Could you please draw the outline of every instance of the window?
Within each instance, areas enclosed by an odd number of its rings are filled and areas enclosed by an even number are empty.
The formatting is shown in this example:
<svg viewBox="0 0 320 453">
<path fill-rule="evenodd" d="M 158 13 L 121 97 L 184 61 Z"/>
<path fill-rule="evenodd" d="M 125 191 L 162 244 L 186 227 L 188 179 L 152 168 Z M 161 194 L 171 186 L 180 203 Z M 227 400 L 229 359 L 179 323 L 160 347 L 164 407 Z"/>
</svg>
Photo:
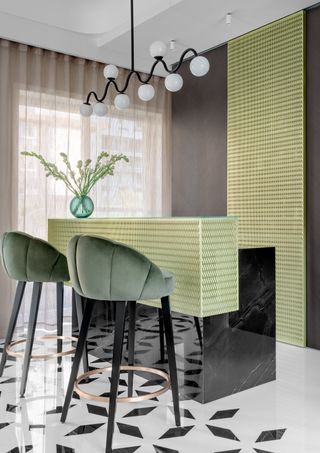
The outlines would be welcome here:
<svg viewBox="0 0 320 453">
<path fill-rule="evenodd" d="M 74 166 L 79 159 L 94 158 L 103 150 L 111 153 L 122 153 L 128 156 L 129 164 L 122 162 L 118 164 L 114 176 L 99 181 L 92 194 L 95 204 L 95 216 L 128 216 L 161 215 L 162 171 L 161 157 L 162 151 L 162 127 L 161 114 L 156 112 L 145 113 L 136 109 L 123 113 L 110 106 L 108 116 L 102 118 L 93 117 L 89 120 L 81 118 L 79 111 L 79 101 L 75 99 L 29 91 L 21 90 L 19 104 L 19 151 L 35 151 L 45 156 L 48 160 L 56 163 L 59 167 L 64 168 L 58 153 L 66 152 Z M 46 177 L 43 169 L 35 159 L 19 156 L 19 228 L 46 237 L 46 223 L 48 217 L 69 217 L 68 204 L 72 197 L 67 191 L 62 182 Z M 149 191 L 154 191 L 151 206 Z M 152 137 L 149 137 L 150 123 L 152 127 Z"/>
</svg>

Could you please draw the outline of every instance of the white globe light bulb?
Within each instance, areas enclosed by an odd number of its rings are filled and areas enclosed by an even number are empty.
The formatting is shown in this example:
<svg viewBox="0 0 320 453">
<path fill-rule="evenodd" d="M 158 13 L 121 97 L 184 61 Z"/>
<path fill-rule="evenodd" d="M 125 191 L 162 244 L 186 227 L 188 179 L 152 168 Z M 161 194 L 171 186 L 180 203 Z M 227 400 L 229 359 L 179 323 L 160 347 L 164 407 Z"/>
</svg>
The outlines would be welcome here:
<svg viewBox="0 0 320 453">
<path fill-rule="evenodd" d="M 91 105 L 86 103 L 84 103 L 80 105 L 80 114 L 84 117 L 90 117 L 93 112 L 93 109 Z"/>
<path fill-rule="evenodd" d="M 156 41 L 151 44 L 149 49 L 150 51 L 151 56 L 155 58 L 158 57 L 164 57 L 167 51 L 167 46 L 164 42 L 160 41 Z"/>
<path fill-rule="evenodd" d="M 138 90 L 138 95 L 141 100 L 146 102 L 152 100 L 155 94 L 155 90 L 153 86 L 148 84 L 144 84 L 140 86 Z"/>
<path fill-rule="evenodd" d="M 104 71 L 104 77 L 107 79 L 115 79 L 117 78 L 119 74 L 119 70 L 118 70 L 117 66 L 110 64 L 112 65 L 109 65 L 105 66 Z"/>
<path fill-rule="evenodd" d="M 97 102 L 94 106 L 93 108 L 94 112 L 96 115 L 101 117 L 106 115 L 107 110 L 107 106 L 103 103 L 101 102 Z"/>
<path fill-rule="evenodd" d="M 114 102 L 115 106 L 120 110 L 123 110 L 129 108 L 130 104 L 130 99 L 128 95 L 124 94 L 119 94 L 115 97 Z"/>
<path fill-rule="evenodd" d="M 210 64 L 207 58 L 202 56 L 196 56 L 191 60 L 190 65 L 190 70 L 193 75 L 197 77 L 201 77 L 207 74 L 210 68 Z"/>
<path fill-rule="evenodd" d="M 181 75 L 173 73 L 173 74 L 168 75 L 165 79 L 165 86 L 167 89 L 168 90 L 172 92 L 176 92 L 180 90 L 182 88 L 183 84 L 183 79 L 181 76 Z"/>
</svg>

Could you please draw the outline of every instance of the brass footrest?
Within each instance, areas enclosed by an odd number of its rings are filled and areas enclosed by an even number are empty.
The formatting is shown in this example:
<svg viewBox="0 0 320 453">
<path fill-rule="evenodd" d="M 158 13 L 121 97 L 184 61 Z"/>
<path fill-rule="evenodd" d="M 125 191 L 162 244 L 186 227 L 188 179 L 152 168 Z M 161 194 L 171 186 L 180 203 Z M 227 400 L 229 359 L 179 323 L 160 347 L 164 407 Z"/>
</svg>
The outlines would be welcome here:
<svg viewBox="0 0 320 453">
<path fill-rule="evenodd" d="M 76 348 L 73 348 L 66 351 L 58 352 L 47 354 L 33 354 L 30 359 L 39 360 L 46 360 L 52 358 L 60 357 L 72 354 L 75 352 Z M 12 342 L 7 346 L 6 351 L 9 356 L 20 358 L 24 358 L 24 352 L 17 352 L 12 349 L 19 344 L 25 343 L 28 340 L 24 339 L 20 339 Z M 44 336 L 34 337 L 34 341 L 63 340 L 78 341 L 78 338 L 70 336 L 59 336 L 49 335 L 48 336 Z"/>
<path fill-rule="evenodd" d="M 118 403 L 136 402 L 148 400 L 159 396 L 167 391 L 171 387 L 171 383 L 168 374 L 158 369 L 139 366 L 134 365 L 132 366 L 128 365 L 126 366 L 121 366 L 120 369 L 122 371 L 135 371 L 146 372 L 154 374 L 160 376 L 164 378 L 166 382 L 165 386 L 160 390 L 143 395 L 139 396 L 125 397 L 118 397 L 117 400 Z M 104 368 L 99 368 L 85 373 L 81 375 L 76 379 L 74 387 L 74 391 L 80 396 L 86 399 L 102 402 L 107 402 L 111 399 L 108 397 L 103 397 L 84 391 L 79 387 L 80 383 L 89 377 L 93 375 L 105 373 L 112 371 L 112 366 Z"/>
</svg>

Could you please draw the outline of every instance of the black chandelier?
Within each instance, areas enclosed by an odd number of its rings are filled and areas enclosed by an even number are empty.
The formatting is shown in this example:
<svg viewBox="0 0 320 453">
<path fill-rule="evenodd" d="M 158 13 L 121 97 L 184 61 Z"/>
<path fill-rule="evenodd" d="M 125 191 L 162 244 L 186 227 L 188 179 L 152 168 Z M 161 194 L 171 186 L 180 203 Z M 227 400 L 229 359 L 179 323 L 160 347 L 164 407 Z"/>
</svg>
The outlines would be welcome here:
<svg viewBox="0 0 320 453">
<path fill-rule="evenodd" d="M 92 91 L 88 94 L 86 100 L 80 107 L 81 116 L 89 117 L 93 112 L 99 116 L 104 116 L 107 112 L 107 107 L 104 102 L 108 93 L 109 87 L 113 85 L 117 93 L 114 102 L 115 106 L 121 110 L 129 108 L 130 104 L 130 99 L 126 92 L 131 78 L 134 74 L 141 84 L 138 90 L 138 95 L 141 100 L 146 102 L 151 100 L 155 94 L 154 87 L 149 83 L 158 64 L 162 64 L 165 70 L 168 74 L 165 79 L 165 86 L 169 91 L 174 92 L 179 91 L 183 85 L 183 79 L 177 72 L 181 66 L 187 54 L 192 54 L 193 56 L 190 62 L 190 70 L 193 75 L 197 77 L 201 77 L 208 73 L 210 66 L 208 59 L 203 56 L 199 56 L 195 49 L 191 48 L 186 49 L 182 54 L 179 61 L 173 69 L 169 69 L 164 59 L 167 50 L 167 46 L 164 42 L 158 41 L 151 44 L 150 49 L 150 54 L 155 60 L 151 68 L 149 75 L 144 79 L 139 72 L 135 70 L 134 41 L 134 9 L 133 0 L 130 0 L 131 10 L 131 69 L 122 88 L 119 87 L 116 81 L 119 71 L 117 67 L 111 64 L 104 67 L 104 76 L 108 81 L 106 84 L 103 94 L 100 99 L 96 92 Z M 97 102 L 92 106 L 90 102 L 92 96 Z"/>
</svg>

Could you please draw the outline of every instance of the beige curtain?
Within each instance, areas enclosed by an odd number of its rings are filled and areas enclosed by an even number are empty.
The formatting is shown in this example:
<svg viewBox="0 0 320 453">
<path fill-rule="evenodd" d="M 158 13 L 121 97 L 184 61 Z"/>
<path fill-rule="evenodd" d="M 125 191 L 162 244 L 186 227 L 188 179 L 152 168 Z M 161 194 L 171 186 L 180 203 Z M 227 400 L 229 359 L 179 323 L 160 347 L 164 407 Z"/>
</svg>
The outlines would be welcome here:
<svg viewBox="0 0 320 453">
<path fill-rule="evenodd" d="M 120 163 L 114 175 L 99 182 L 91 194 L 95 204 L 94 216 L 161 216 L 170 215 L 171 186 L 170 123 L 170 97 L 161 79 L 155 76 L 152 82 L 156 91 L 155 99 L 147 103 L 140 101 L 137 95 L 138 83 L 132 77 L 128 93 L 132 102 L 128 111 L 119 111 L 112 105 L 115 93 L 112 89 L 106 117 L 101 118 L 93 116 L 89 119 L 80 117 L 79 108 L 89 91 L 94 90 L 101 94 L 104 89 L 103 64 L 6 41 L 0 40 L 0 184 L 1 209 L 0 222 L 0 232 L 18 229 L 43 238 L 47 238 L 47 219 L 54 217 L 69 217 L 69 203 L 72 197 L 63 184 L 45 176 L 44 172 L 36 160 L 21 156 L 20 151 L 35 151 L 61 166 L 59 152 L 67 153 L 72 162 L 89 157 L 94 158 L 103 150 L 113 153 L 124 153 L 130 158 L 130 164 Z M 11 307 L 12 285 L 0 270 L 0 336 L 4 333 Z M 42 305 L 40 320 L 50 323 L 54 320 L 54 300 L 49 293 L 47 305 Z M 121 69 L 118 84 L 123 85 L 128 70 Z"/>
</svg>

